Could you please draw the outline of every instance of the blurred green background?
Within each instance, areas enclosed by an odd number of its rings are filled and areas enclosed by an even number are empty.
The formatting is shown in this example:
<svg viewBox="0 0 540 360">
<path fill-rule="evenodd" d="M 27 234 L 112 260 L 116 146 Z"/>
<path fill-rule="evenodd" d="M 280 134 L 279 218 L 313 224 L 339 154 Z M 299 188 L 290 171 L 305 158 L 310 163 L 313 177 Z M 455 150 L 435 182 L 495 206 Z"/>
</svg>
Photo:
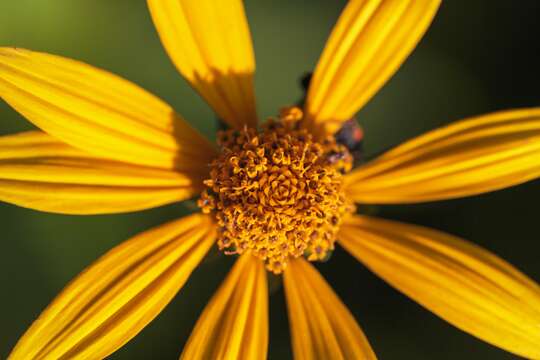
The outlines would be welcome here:
<svg viewBox="0 0 540 360">
<path fill-rule="evenodd" d="M 417 49 L 393 79 L 358 115 L 366 133 L 365 146 L 368 156 L 428 130 L 463 117 L 506 108 L 539 105 L 540 56 L 539 29 L 540 2 L 534 0 L 514 2 L 506 0 L 452 0 L 444 3 L 432 27 Z M 174 70 L 159 42 L 143 0 L 20 0 L 0 2 L 0 45 L 24 47 L 79 59 L 126 77 L 165 99 L 198 128 L 210 137 L 214 137 L 215 121 L 211 111 Z M 110 248 L 140 231 L 193 211 L 185 205 L 174 205 L 133 214 L 82 217 L 45 214 L 0 203 L 0 219 L 2 243 L 0 254 L 0 358 L 5 358 L 18 338 L 62 287 L 88 264 Z M 338 248 L 330 262 L 318 266 L 361 324 L 380 359 L 510 359 L 515 358 L 452 327 L 395 291 Z M 345 1 L 247 0 L 246 6 L 255 46 L 257 62 L 256 88 L 260 116 L 274 115 L 280 106 L 293 103 L 302 95 L 297 82 L 301 74 L 313 68 L 326 39 Z M 410 206 L 387 206 L 379 208 L 379 216 L 430 226 L 458 235 L 491 249 L 540 282 L 538 212 L 540 180 L 510 189 L 465 199 Z M 198 315 L 230 266 L 230 258 L 206 263 L 196 271 L 182 291 L 158 318 L 125 347 L 113 355 L 111 359 L 177 359 Z M 286 312 L 282 289 L 278 288 L 271 297 L 271 317 L 270 360 L 291 358 Z M 0 103 L 0 135 L 32 128 L 30 124 L 4 103 Z"/>
</svg>

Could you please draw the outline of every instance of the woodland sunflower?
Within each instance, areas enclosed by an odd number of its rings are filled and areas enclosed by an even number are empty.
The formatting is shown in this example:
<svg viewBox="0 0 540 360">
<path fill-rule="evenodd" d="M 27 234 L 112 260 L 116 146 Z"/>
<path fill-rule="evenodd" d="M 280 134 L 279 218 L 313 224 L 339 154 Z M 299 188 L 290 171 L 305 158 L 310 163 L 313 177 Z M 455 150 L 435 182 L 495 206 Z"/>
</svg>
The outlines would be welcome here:
<svg viewBox="0 0 540 360">
<path fill-rule="evenodd" d="M 13 48 L 0 48 L 0 97 L 42 130 L 0 137 L 0 199 L 23 207 L 64 214 L 103 214 L 141 210 L 197 196 L 202 212 L 156 227 L 115 247 L 74 279 L 28 329 L 11 352 L 10 359 L 94 359 L 106 357 L 130 340 L 167 305 L 214 243 L 226 254 L 238 256 L 236 263 L 202 313 L 180 357 L 187 359 L 265 359 L 268 345 L 268 304 L 267 271 L 283 276 L 295 359 L 373 359 L 374 353 L 357 322 L 310 262 L 326 259 L 337 243 L 394 287 L 455 326 L 483 340 L 523 357 L 540 358 L 540 287 L 502 259 L 473 244 L 434 230 L 356 214 L 355 208 L 370 203 L 412 203 L 447 199 L 482 193 L 526 182 L 540 176 L 540 108 L 504 111 L 463 120 L 408 141 L 354 170 L 352 153 L 333 136 L 385 84 L 411 52 L 429 26 L 439 6 L 439 0 L 350 0 L 334 28 L 312 77 L 303 108 L 288 107 L 258 127 L 253 82 L 255 63 L 248 26 L 241 0 L 148 0 L 149 9 L 164 46 L 177 68 L 230 128 L 220 133 L 217 147 L 205 139 L 164 102 L 124 79 L 82 63 L 52 55 Z"/>
</svg>

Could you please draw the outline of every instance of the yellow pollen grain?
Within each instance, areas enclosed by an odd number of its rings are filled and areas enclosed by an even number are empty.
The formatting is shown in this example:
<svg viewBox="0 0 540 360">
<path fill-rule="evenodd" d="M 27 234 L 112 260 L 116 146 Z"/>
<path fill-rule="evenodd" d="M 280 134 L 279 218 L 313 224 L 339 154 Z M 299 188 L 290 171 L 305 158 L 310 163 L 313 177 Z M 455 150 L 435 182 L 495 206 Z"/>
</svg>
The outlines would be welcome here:
<svg viewBox="0 0 540 360">
<path fill-rule="evenodd" d="M 220 132 L 218 142 L 222 150 L 221 154 L 211 165 L 210 179 L 204 181 L 207 187 L 198 203 L 204 213 L 214 213 L 219 226 L 218 246 L 226 254 L 241 254 L 248 251 L 264 261 L 268 270 L 277 274 L 284 270 L 290 257 L 304 256 L 311 261 L 323 260 L 329 257 L 334 248 L 337 230 L 344 216 L 354 210 L 353 204 L 345 198 L 342 185 L 342 175 L 351 169 L 352 157 L 346 148 L 331 137 L 317 143 L 311 134 L 300 126 L 303 116 L 300 108 L 292 107 L 283 110 L 277 119 L 268 119 L 260 133 L 249 127 L 241 131 L 231 130 Z"/>
</svg>

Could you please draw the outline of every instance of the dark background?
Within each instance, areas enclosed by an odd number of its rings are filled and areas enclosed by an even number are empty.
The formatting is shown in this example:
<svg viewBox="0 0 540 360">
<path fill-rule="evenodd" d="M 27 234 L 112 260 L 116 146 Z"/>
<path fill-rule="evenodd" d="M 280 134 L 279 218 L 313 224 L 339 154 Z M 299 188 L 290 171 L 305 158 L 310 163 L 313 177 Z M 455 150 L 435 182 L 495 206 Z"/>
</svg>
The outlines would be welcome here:
<svg viewBox="0 0 540 360">
<path fill-rule="evenodd" d="M 432 26 L 417 49 L 393 79 L 358 115 L 366 133 L 366 154 L 373 154 L 430 129 L 467 116 L 508 108 L 540 105 L 540 55 L 539 28 L 540 2 L 533 0 L 448 0 L 442 6 Z M 213 137 L 215 123 L 213 115 L 203 102 L 176 73 L 159 42 L 143 0 L 110 0 L 21 0 L 0 2 L 0 45 L 25 47 L 75 58 L 112 71 L 137 83 L 165 99 L 206 135 Z M 67 282 L 105 251 L 140 231 L 193 211 L 188 205 L 174 205 L 133 214 L 82 217 L 45 214 L 0 203 L 1 250 L 0 255 L 0 358 L 4 358 L 26 328 Z M 329 262 L 318 266 L 361 324 L 380 359 L 511 359 L 515 357 L 457 330 L 389 287 L 339 248 Z M 257 63 L 256 85 L 259 113 L 263 117 L 275 114 L 280 106 L 295 102 L 302 95 L 297 80 L 302 73 L 313 68 L 326 39 L 345 1 L 247 0 L 246 7 L 255 44 Z M 516 187 L 466 199 L 408 206 L 387 206 L 376 209 L 379 216 L 433 227 L 468 239 L 491 250 L 509 261 L 533 278 L 540 282 L 538 214 L 540 180 Z M 173 359 L 178 357 L 194 323 L 206 302 L 225 275 L 231 259 L 221 259 L 206 263 L 197 270 L 180 293 L 161 315 L 126 346 L 110 357 L 114 359 Z M 269 359 L 286 359 L 291 357 L 283 291 L 279 287 L 271 297 L 271 333 Z M 30 124 L 4 104 L 0 103 L 0 135 L 32 128 Z"/>
</svg>

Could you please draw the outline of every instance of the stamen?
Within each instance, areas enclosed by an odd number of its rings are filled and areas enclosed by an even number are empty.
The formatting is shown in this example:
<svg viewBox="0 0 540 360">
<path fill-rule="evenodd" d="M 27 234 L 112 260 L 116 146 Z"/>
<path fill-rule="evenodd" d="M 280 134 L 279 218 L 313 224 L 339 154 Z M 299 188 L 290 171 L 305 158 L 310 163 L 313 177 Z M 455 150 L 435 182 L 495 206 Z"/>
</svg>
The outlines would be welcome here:
<svg viewBox="0 0 540 360">
<path fill-rule="evenodd" d="M 283 109 L 278 119 L 270 119 L 264 124 L 261 133 L 247 127 L 240 131 L 231 130 L 220 132 L 218 139 L 223 152 L 212 164 L 210 178 L 204 182 L 208 189 L 203 192 L 199 204 L 203 212 L 215 214 L 220 230 L 217 246 L 226 254 L 241 254 L 248 251 L 265 261 L 267 270 L 280 274 L 285 268 L 290 257 L 305 256 L 309 261 L 326 260 L 333 250 L 337 230 L 345 215 L 354 211 L 354 206 L 345 198 L 342 186 L 342 175 L 351 169 L 352 157 L 345 146 L 338 144 L 330 137 L 321 142 L 316 142 L 306 129 L 299 128 L 303 115 L 298 107 Z"/>
</svg>

